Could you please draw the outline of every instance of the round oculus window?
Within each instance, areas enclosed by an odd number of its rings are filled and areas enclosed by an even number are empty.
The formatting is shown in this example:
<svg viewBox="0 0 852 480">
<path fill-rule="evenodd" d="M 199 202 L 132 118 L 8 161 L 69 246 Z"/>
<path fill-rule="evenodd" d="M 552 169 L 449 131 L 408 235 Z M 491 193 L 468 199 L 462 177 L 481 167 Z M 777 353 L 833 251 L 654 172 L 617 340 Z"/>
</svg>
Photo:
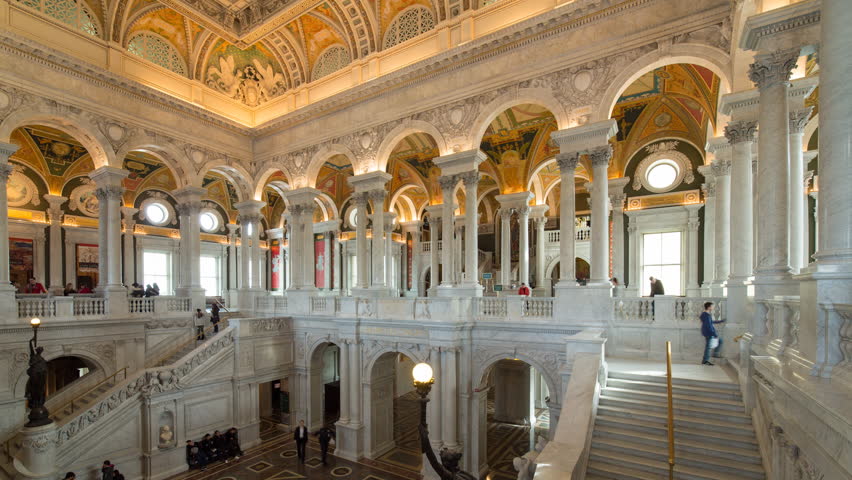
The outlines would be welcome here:
<svg viewBox="0 0 852 480">
<path fill-rule="evenodd" d="M 168 219 L 168 211 L 165 206 L 159 203 L 150 203 L 145 209 L 145 214 L 150 223 L 157 225 L 161 225 L 165 223 Z"/>
<path fill-rule="evenodd" d="M 219 222 L 215 214 L 208 212 L 202 212 L 199 219 L 200 226 L 202 230 L 206 232 L 210 232 L 215 231 L 218 227 Z"/>
<path fill-rule="evenodd" d="M 667 160 L 661 160 L 656 162 L 647 170 L 646 177 L 648 185 L 655 190 L 664 190 L 672 186 L 677 179 L 679 171 L 677 166 L 673 161 Z"/>
</svg>

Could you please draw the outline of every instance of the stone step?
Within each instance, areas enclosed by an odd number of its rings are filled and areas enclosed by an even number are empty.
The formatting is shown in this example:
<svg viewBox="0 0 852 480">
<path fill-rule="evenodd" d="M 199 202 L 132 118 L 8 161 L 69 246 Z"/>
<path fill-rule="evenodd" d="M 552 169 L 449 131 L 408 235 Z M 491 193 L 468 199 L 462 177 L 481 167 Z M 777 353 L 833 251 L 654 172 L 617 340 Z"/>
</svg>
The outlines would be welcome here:
<svg viewBox="0 0 852 480">
<path fill-rule="evenodd" d="M 675 430 L 675 437 L 676 454 L 687 453 L 707 455 L 722 459 L 727 459 L 748 464 L 761 465 L 762 460 L 755 442 L 743 441 L 736 445 L 730 443 L 728 438 L 718 438 L 710 442 L 707 435 L 686 435 L 680 430 Z M 608 438 L 635 443 L 657 448 L 668 448 L 667 433 L 665 428 L 653 432 L 638 430 L 605 424 L 595 424 L 593 437 Z"/>
<path fill-rule="evenodd" d="M 590 455 L 589 471 L 594 474 L 621 480 L 635 479 L 646 480 L 654 479 L 658 480 L 668 476 L 669 468 L 667 461 L 659 461 L 615 451 L 598 452 L 593 449 Z M 705 469 L 676 463 L 674 471 L 674 478 L 680 480 L 741 480 L 745 478 L 764 479 L 765 475 L 761 472 L 758 474 L 748 473 L 745 477 L 742 471 L 734 474 L 713 469 Z M 608 464 L 602 469 L 600 464 Z"/>
<path fill-rule="evenodd" d="M 699 469 L 722 472 L 746 478 L 763 478 L 763 470 L 761 464 L 746 463 L 728 459 L 721 459 L 713 456 L 708 448 L 706 453 L 694 453 L 683 451 L 677 451 L 675 456 L 676 464 L 694 467 Z M 668 446 L 659 447 L 641 443 L 599 437 L 592 440 L 592 450 L 602 455 L 606 452 L 621 453 L 667 463 L 668 455 Z"/>
<path fill-rule="evenodd" d="M 738 411 L 740 412 L 744 410 L 744 404 L 738 400 L 702 397 L 704 396 L 678 394 L 676 393 L 672 395 L 674 407 L 693 407 L 705 409 Z M 602 395 L 620 398 L 627 398 L 645 401 L 665 404 L 667 406 L 667 392 L 656 392 L 642 391 L 608 386 L 601 391 Z"/>
<path fill-rule="evenodd" d="M 673 378 L 673 385 L 682 386 L 708 388 L 719 390 L 726 390 L 739 392 L 739 387 L 738 383 L 721 382 L 701 380 L 681 378 Z M 613 379 L 636 380 L 651 383 L 656 383 L 666 385 L 666 375 L 649 375 L 624 372 L 608 371 L 608 380 Z"/>
<path fill-rule="evenodd" d="M 727 389 L 721 390 L 711 387 L 705 387 L 682 385 L 677 385 L 673 383 L 673 393 L 676 395 L 686 395 L 710 398 L 714 398 L 734 400 L 740 402 L 742 401 L 741 392 Z M 641 391 L 663 393 L 667 393 L 667 386 L 665 382 L 662 383 L 642 380 L 634 380 L 615 378 L 608 378 L 607 383 L 607 388 L 613 387 Z"/>
<path fill-rule="evenodd" d="M 733 448 L 751 449 L 756 447 L 757 443 L 753 432 L 743 432 L 739 434 L 697 429 L 687 427 L 677 426 L 676 431 L 676 439 L 687 439 L 704 443 L 710 444 L 714 447 L 721 445 L 727 445 Z M 666 422 L 640 420 L 617 416 L 610 416 L 599 414 L 596 418 L 596 423 L 595 427 L 604 426 L 619 428 L 636 432 L 667 437 L 667 426 Z"/>
<path fill-rule="evenodd" d="M 726 433 L 731 433 L 742 436 L 753 436 L 754 434 L 751 423 L 733 422 L 715 415 L 711 417 L 706 414 L 702 417 L 684 416 L 675 412 L 674 422 L 677 429 L 687 428 L 702 431 L 708 431 Z M 626 408 L 622 406 L 608 405 L 602 403 L 598 406 L 597 415 L 601 415 L 653 422 L 665 427 L 667 423 L 667 412 L 638 411 L 634 408 Z"/>
<path fill-rule="evenodd" d="M 674 416 L 720 419 L 730 423 L 737 423 L 750 425 L 751 421 L 750 417 L 738 411 L 727 410 L 718 408 L 707 408 L 686 406 L 674 404 Z M 654 412 L 667 414 L 668 408 L 666 401 L 650 401 L 627 398 L 614 397 L 606 394 L 601 394 L 599 398 L 599 404 L 609 406 L 619 407 L 633 410 L 639 413 L 650 413 Z"/>
</svg>

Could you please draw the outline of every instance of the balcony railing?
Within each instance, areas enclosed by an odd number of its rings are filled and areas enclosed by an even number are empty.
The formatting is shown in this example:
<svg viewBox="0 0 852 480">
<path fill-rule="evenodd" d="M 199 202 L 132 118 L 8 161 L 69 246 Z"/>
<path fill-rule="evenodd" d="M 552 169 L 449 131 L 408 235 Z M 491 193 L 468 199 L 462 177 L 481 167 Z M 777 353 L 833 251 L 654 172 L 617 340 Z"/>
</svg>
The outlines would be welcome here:
<svg viewBox="0 0 852 480">
<path fill-rule="evenodd" d="M 107 298 L 90 295 L 80 295 L 76 296 L 23 296 L 17 299 L 18 313 L 18 318 L 97 318 L 106 316 L 109 312 Z M 142 298 L 129 297 L 127 314 L 135 316 L 149 316 L 153 314 L 191 312 L 191 299 L 187 297 L 158 296 Z"/>
</svg>

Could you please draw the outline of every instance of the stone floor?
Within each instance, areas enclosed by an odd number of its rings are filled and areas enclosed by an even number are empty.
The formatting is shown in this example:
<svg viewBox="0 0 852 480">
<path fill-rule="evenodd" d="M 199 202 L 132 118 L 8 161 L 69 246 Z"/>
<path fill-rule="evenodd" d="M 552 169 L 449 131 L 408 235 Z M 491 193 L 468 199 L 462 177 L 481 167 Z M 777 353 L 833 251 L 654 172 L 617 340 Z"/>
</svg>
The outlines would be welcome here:
<svg viewBox="0 0 852 480">
<path fill-rule="evenodd" d="M 720 362 L 713 366 L 705 366 L 695 362 L 690 363 L 680 361 L 672 363 L 672 378 L 679 378 L 708 381 L 727 383 L 737 383 L 737 375 L 731 367 Z M 665 376 L 667 369 L 665 360 L 627 359 L 607 356 L 606 360 L 609 371 L 647 375 Z"/>
</svg>

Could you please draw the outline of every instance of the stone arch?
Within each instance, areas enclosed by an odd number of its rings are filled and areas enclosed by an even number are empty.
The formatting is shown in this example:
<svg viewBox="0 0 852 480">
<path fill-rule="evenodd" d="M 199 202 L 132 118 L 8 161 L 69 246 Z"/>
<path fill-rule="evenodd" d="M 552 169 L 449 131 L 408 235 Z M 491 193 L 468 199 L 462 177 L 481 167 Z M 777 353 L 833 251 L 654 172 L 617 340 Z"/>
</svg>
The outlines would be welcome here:
<svg viewBox="0 0 852 480">
<path fill-rule="evenodd" d="M 322 378 L 323 370 L 325 366 L 323 358 L 327 349 L 332 346 L 340 347 L 332 338 L 326 337 L 317 340 L 308 350 L 307 360 L 308 384 L 308 404 L 306 424 L 310 430 L 315 430 L 324 424 L 325 400 L 325 394 L 322 383 Z M 343 394 L 349 392 L 340 392 Z"/>
<path fill-rule="evenodd" d="M 262 200 L 263 190 L 269 185 L 276 189 L 276 191 L 284 197 L 284 192 L 292 188 L 292 184 L 289 180 L 291 176 L 284 166 L 270 166 L 257 177 L 257 180 L 254 185 L 252 198 L 256 200 Z M 281 171 L 288 180 L 288 182 L 278 181 L 268 182 L 269 178 L 277 172 Z"/>
<path fill-rule="evenodd" d="M 43 355 L 44 359 L 48 362 L 62 357 L 79 357 L 91 362 L 96 366 L 100 378 L 106 378 L 106 376 L 112 374 L 114 367 L 114 361 L 100 356 L 90 351 L 70 345 L 67 349 L 60 346 L 46 346 Z M 24 398 L 27 380 L 26 369 L 26 365 L 25 364 L 20 372 L 15 372 L 16 377 L 13 390 L 14 398 Z"/>
<path fill-rule="evenodd" d="M 215 159 L 204 164 L 199 170 L 192 182 L 188 182 L 189 185 L 201 187 L 205 174 L 212 171 L 221 174 L 234 185 L 237 196 L 240 202 L 247 200 L 250 193 L 251 178 L 253 178 L 244 167 L 233 161 L 226 159 Z"/>
<path fill-rule="evenodd" d="M 474 371 L 471 378 L 476 382 L 470 388 L 475 389 L 481 386 L 487 370 L 498 361 L 507 358 L 513 358 L 523 361 L 542 373 L 551 395 L 551 403 L 561 403 L 561 380 L 559 374 L 559 353 L 537 350 L 539 359 L 517 349 L 513 350 L 506 347 L 496 347 L 486 351 L 480 350 L 474 353 Z"/>
<path fill-rule="evenodd" d="M 384 137 L 377 151 L 376 160 L 376 170 L 387 171 L 390 155 L 399 142 L 409 135 L 416 133 L 423 133 L 429 135 L 437 145 L 439 153 L 442 155 L 449 153 L 445 138 L 435 126 L 428 122 L 407 118 L 401 122 Z"/>
<path fill-rule="evenodd" d="M 316 200 L 319 206 L 323 213 L 324 221 L 328 221 L 340 218 L 340 213 L 334 201 L 328 194 L 324 192 L 320 192 Z"/>
<path fill-rule="evenodd" d="M 118 161 L 109 140 L 98 128 L 82 115 L 60 107 L 51 108 L 46 112 L 44 108 L 30 107 L 16 110 L 4 119 L 0 125 L 0 142 L 10 143 L 11 135 L 15 129 L 29 125 L 42 125 L 58 129 L 69 134 L 85 148 L 91 157 L 96 169 L 105 166 L 112 166 L 121 169 L 121 161 Z"/>
<path fill-rule="evenodd" d="M 560 102 L 556 99 L 551 90 L 543 88 L 522 88 L 515 89 L 500 96 L 484 107 L 471 127 L 470 148 L 478 148 L 488 127 L 495 118 L 506 110 L 514 106 L 524 104 L 534 104 L 546 108 L 555 118 L 559 129 L 568 128 L 568 114 Z"/>
<path fill-rule="evenodd" d="M 174 177 L 178 188 L 188 186 L 191 176 L 192 168 L 188 168 L 189 164 L 188 160 L 170 145 L 161 145 L 145 142 L 129 144 L 120 148 L 116 154 L 117 160 L 123 163 L 126 156 L 130 153 L 136 151 L 141 151 L 151 155 L 164 164 L 170 170 Z"/>
<path fill-rule="evenodd" d="M 423 188 L 422 185 L 418 185 L 413 183 L 409 183 L 402 186 L 397 189 L 390 198 L 388 205 L 391 210 L 397 201 L 403 201 L 409 210 L 415 214 L 415 218 L 399 221 L 414 221 L 420 219 L 420 212 L 408 196 L 404 195 L 404 192 L 411 189 L 418 188 Z M 399 216 L 400 212 L 397 212 Z"/>
<path fill-rule="evenodd" d="M 806 150 L 813 136 L 817 131 L 819 126 L 819 113 L 816 113 L 807 123 L 805 127 L 802 145 Z"/>
<path fill-rule="evenodd" d="M 387 353 L 400 353 L 405 355 L 418 363 L 423 362 L 428 360 L 430 351 L 427 345 L 419 345 L 425 348 L 418 350 L 413 349 L 402 344 L 396 344 L 380 345 L 377 350 L 365 353 L 365 360 L 363 368 L 362 375 L 370 375 L 377 359 Z M 371 341 L 366 339 L 365 343 Z"/>
<path fill-rule="evenodd" d="M 658 49 L 640 57 L 621 70 L 603 94 L 591 121 L 602 121 L 608 119 L 621 93 L 636 80 L 646 73 L 661 66 L 676 64 L 695 64 L 709 69 L 721 79 L 719 99 L 726 93 L 731 91 L 732 82 L 729 73 L 729 55 L 717 48 L 699 44 L 674 44 L 664 52 Z"/>
<path fill-rule="evenodd" d="M 307 179 L 307 186 L 316 187 L 316 183 L 321 169 L 327 160 L 335 155 L 339 154 L 348 158 L 353 167 L 353 170 L 358 171 L 356 168 L 356 156 L 349 148 L 341 144 L 328 144 L 319 149 L 311 158 L 308 164 L 305 175 Z"/>
</svg>

